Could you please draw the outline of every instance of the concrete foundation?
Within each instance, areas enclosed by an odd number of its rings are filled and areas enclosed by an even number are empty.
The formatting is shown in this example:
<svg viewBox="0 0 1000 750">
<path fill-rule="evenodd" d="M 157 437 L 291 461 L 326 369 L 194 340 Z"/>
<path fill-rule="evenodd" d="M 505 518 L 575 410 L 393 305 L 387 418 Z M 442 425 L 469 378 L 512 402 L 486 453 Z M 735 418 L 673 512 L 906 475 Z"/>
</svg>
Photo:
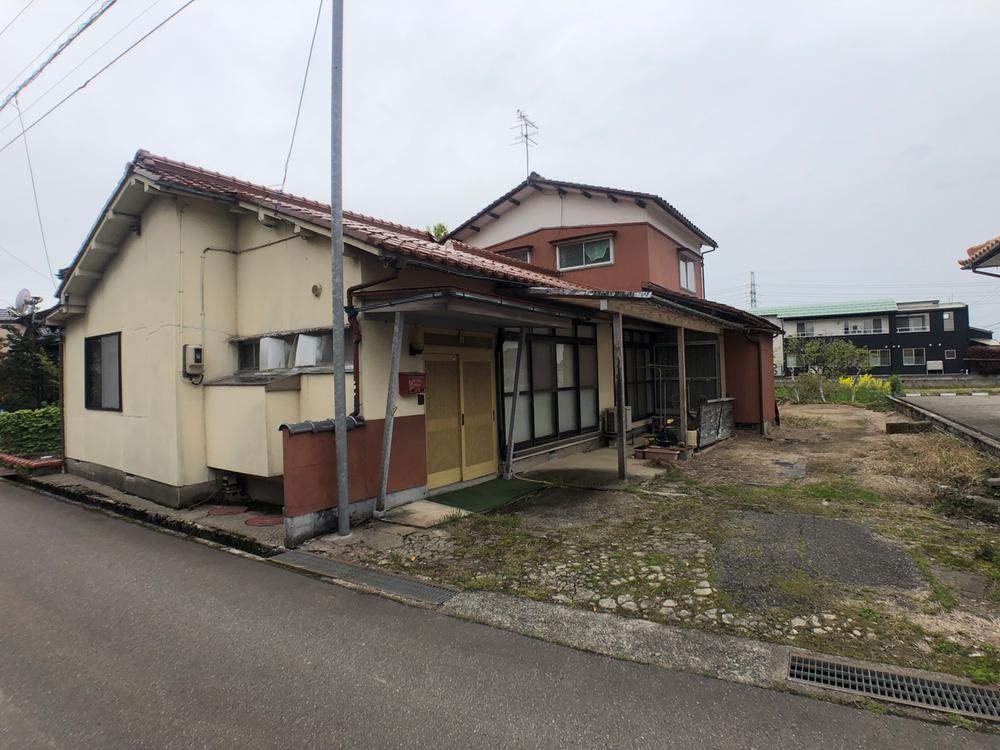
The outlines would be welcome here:
<svg viewBox="0 0 1000 750">
<path fill-rule="evenodd" d="M 173 508 L 185 508 L 209 497 L 217 490 L 216 482 L 211 482 L 182 486 L 174 486 L 125 472 L 121 470 L 71 458 L 65 458 L 65 464 L 67 472 L 155 502 Z"/>
</svg>

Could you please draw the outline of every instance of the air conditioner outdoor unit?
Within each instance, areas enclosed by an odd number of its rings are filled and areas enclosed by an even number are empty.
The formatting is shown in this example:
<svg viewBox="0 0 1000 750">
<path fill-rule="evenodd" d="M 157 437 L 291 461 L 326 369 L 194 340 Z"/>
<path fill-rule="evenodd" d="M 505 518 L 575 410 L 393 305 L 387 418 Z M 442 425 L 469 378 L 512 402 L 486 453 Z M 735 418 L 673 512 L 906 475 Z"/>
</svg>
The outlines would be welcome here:
<svg viewBox="0 0 1000 750">
<path fill-rule="evenodd" d="M 617 434 L 618 429 L 616 417 L 616 408 L 607 408 L 602 411 L 602 431 L 606 434 Z M 625 416 L 626 430 L 632 429 L 632 414 L 630 406 L 625 406 Z"/>
</svg>

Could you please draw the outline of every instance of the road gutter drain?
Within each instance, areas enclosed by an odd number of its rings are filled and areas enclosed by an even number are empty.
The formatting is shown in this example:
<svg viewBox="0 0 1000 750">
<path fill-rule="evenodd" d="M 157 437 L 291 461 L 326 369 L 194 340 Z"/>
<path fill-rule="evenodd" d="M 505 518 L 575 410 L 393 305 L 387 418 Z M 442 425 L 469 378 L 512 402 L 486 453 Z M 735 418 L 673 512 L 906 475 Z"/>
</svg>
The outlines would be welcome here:
<svg viewBox="0 0 1000 750">
<path fill-rule="evenodd" d="M 1000 721 L 1000 689 L 968 685 L 921 678 L 910 675 L 879 670 L 792 654 L 789 661 L 788 677 L 790 681 L 852 693 L 922 708 L 961 714 L 980 719 Z"/>
</svg>

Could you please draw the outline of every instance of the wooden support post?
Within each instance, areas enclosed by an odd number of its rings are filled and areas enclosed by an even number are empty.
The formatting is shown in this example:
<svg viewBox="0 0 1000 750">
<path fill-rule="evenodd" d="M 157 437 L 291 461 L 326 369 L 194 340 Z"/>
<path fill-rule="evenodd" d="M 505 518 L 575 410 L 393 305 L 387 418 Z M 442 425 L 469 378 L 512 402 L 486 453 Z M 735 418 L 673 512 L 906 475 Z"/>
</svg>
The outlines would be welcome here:
<svg viewBox="0 0 1000 750">
<path fill-rule="evenodd" d="M 386 408 L 384 425 L 379 478 L 379 487 L 374 509 L 374 514 L 379 514 L 385 510 L 391 452 L 394 418 L 397 406 L 397 397 L 399 385 L 399 366 L 404 323 L 404 313 L 395 311 L 393 321 L 393 332 L 390 361 L 390 367 L 386 398 Z"/>
<path fill-rule="evenodd" d="M 510 480 L 513 474 L 512 465 L 513 458 L 515 422 L 519 397 L 520 375 L 523 353 L 526 337 L 526 330 L 523 326 L 520 330 L 517 349 L 514 375 L 512 401 L 510 415 L 510 422 L 507 426 L 506 445 L 506 456 L 504 466 L 504 478 Z"/>
<path fill-rule="evenodd" d="M 626 413 L 625 378 L 622 313 L 614 311 L 612 319 L 613 349 L 613 363 L 617 433 L 618 473 L 619 478 L 623 480 L 627 478 L 626 461 L 626 440 L 627 436 Z"/>
<path fill-rule="evenodd" d="M 681 444 L 688 447 L 687 438 L 688 418 L 686 364 L 685 337 L 685 329 L 678 325 L 677 330 L 678 381 L 680 417 L 679 429 Z"/>
<path fill-rule="evenodd" d="M 727 390 L 725 363 L 725 332 L 718 334 L 718 354 L 717 361 L 719 389 L 719 397 L 724 398 L 728 395 Z"/>
</svg>

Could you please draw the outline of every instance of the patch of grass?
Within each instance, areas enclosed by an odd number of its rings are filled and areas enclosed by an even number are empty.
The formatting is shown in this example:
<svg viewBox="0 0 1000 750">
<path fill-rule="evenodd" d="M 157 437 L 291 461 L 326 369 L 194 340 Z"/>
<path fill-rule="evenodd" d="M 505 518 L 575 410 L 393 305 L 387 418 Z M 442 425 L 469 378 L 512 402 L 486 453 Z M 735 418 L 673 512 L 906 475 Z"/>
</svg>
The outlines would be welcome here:
<svg viewBox="0 0 1000 750">
<path fill-rule="evenodd" d="M 804 605 L 816 602 L 823 594 L 823 586 L 818 580 L 801 571 L 795 571 L 787 575 L 772 577 L 772 585 L 782 600 L 792 601 Z"/>
<path fill-rule="evenodd" d="M 976 731 L 976 723 L 967 717 L 959 715 L 951 715 L 949 718 L 949 722 L 953 727 L 960 728 L 967 731 Z"/>
<path fill-rule="evenodd" d="M 955 608 L 956 601 L 954 596 L 950 589 L 942 583 L 934 576 L 926 559 L 917 552 L 913 556 L 916 564 L 931 589 L 930 600 L 939 604 L 946 611 L 950 611 Z"/>
<path fill-rule="evenodd" d="M 813 428 L 818 429 L 831 427 L 832 423 L 828 420 L 822 417 L 809 417 L 797 415 L 788 415 L 782 417 L 781 422 L 783 427 L 785 426 L 797 428 Z"/>
<path fill-rule="evenodd" d="M 881 715 L 887 712 L 886 706 L 879 702 L 869 698 L 864 700 L 859 704 L 861 708 L 875 714 Z"/>
<path fill-rule="evenodd" d="M 659 566 L 663 566 L 671 563 L 672 557 L 665 553 L 649 553 L 643 558 L 646 565 L 651 566 L 655 565 Z"/>
<path fill-rule="evenodd" d="M 882 622 L 883 618 L 881 614 L 873 610 L 869 607 L 865 607 L 860 611 L 859 616 L 862 619 L 873 624 L 878 624 Z"/>
<path fill-rule="evenodd" d="M 871 504 L 882 502 L 882 498 L 875 493 L 860 487 L 851 479 L 844 477 L 816 482 L 804 486 L 804 494 L 812 498 L 834 502 L 843 502 L 847 503 L 856 502 Z"/>
<path fill-rule="evenodd" d="M 498 591 L 503 588 L 503 584 L 498 576 L 491 574 L 476 576 L 464 582 L 463 589 L 469 591 Z"/>
<path fill-rule="evenodd" d="M 938 431 L 918 434 L 888 436 L 880 443 L 880 450 L 870 455 L 869 460 L 881 473 L 923 481 L 934 486 L 944 484 L 963 489 L 981 486 L 987 476 L 1000 472 L 1000 461 L 986 456 L 952 436 Z"/>
</svg>

